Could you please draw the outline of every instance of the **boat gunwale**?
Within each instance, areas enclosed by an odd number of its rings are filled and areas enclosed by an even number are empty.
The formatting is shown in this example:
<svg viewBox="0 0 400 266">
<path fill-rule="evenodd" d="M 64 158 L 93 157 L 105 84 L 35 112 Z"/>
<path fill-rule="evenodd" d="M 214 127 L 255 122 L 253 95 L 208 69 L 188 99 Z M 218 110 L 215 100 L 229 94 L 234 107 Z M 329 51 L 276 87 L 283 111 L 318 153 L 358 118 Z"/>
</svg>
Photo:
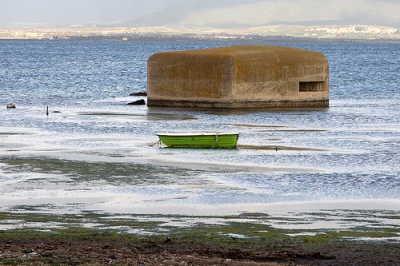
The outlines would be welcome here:
<svg viewBox="0 0 400 266">
<path fill-rule="evenodd" d="M 230 132 L 232 133 L 226 132 L 220 132 L 222 133 L 214 132 L 215 133 L 207 132 L 202 132 L 198 133 L 158 133 L 155 135 L 160 136 L 164 136 L 177 137 L 196 136 L 220 136 L 235 135 L 239 135 L 239 133 L 237 132 Z"/>
</svg>

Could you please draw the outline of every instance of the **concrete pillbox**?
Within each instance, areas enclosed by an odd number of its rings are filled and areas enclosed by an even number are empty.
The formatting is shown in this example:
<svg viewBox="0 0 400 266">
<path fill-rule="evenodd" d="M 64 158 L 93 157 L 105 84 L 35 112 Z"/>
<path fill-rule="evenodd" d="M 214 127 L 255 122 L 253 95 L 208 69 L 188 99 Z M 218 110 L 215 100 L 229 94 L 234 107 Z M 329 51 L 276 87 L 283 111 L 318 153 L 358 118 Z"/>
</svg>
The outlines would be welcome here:
<svg viewBox="0 0 400 266">
<path fill-rule="evenodd" d="M 272 46 L 232 46 L 226 47 L 198 50 L 178 51 L 157 53 L 148 58 L 148 75 L 147 86 L 148 106 L 190 107 L 243 108 L 320 108 L 329 106 L 329 66 L 328 61 L 324 55 L 318 52 L 286 47 Z"/>
</svg>

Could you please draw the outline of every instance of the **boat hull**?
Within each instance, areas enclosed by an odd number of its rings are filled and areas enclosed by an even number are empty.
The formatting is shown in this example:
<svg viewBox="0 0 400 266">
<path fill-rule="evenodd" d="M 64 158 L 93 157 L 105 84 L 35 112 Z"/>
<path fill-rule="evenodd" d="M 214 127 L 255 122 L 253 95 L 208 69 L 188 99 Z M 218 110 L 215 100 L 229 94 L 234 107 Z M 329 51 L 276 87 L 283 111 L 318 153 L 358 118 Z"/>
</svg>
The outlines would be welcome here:
<svg viewBox="0 0 400 266">
<path fill-rule="evenodd" d="M 239 135 L 238 133 L 202 133 L 198 134 L 157 134 L 161 142 L 169 147 L 174 148 L 236 148 Z"/>
</svg>

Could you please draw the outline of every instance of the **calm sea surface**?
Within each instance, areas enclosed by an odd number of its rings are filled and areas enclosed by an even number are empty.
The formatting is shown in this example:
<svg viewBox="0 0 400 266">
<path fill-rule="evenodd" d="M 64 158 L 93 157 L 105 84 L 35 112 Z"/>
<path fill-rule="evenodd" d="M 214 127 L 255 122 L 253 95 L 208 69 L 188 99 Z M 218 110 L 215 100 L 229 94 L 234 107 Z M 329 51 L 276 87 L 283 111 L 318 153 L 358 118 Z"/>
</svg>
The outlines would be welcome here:
<svg viewBox="0 0 400 266">
<path fill-rule="evenodd" d="M 155 52 L 215 47 L 240 43 L 186 42 L 62 42 L 0 41 L 0 172 L 0 211 L 6 211 L 25 206 L 44 211 L 75 212 L 86 210 L 127 213 L 196 214 L 225 214 L 291 208 L 361 208 L 400 209 L 400 44 L 308 44 L 260 43 L 264 45 L 283 45 L 318 51 L 328 58 L 330 65 L 330 108 L 322 110 L 269 111 L 263 110 L 230 111 L 166 109 L 127 105 L 127 103 L 146 97 L 129 96 L 130 93 L 146 91 L 147 58 Z M 234 150 L 170 149 L 158 146 L 156 133 L 166 131 L 240 131 L 239 148 Z M 17 109 L 6 109 L 7 103 L 16 103 Z"/>
</svg>

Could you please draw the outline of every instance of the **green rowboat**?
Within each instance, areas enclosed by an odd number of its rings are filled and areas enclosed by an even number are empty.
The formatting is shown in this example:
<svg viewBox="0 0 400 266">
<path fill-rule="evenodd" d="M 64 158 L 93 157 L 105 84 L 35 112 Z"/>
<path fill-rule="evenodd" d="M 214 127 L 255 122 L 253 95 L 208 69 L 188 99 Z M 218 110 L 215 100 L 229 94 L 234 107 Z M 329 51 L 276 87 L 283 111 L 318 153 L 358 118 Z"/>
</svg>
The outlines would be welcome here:
<svg viewBox="0 0 400 266">
<path fill-rule="evenodd" d="M 169 147 L 174 148 L 236 148 L 239 133 L 164 133 L 162 134 L 157 134 L 161 142 Z"/>
</svg>

